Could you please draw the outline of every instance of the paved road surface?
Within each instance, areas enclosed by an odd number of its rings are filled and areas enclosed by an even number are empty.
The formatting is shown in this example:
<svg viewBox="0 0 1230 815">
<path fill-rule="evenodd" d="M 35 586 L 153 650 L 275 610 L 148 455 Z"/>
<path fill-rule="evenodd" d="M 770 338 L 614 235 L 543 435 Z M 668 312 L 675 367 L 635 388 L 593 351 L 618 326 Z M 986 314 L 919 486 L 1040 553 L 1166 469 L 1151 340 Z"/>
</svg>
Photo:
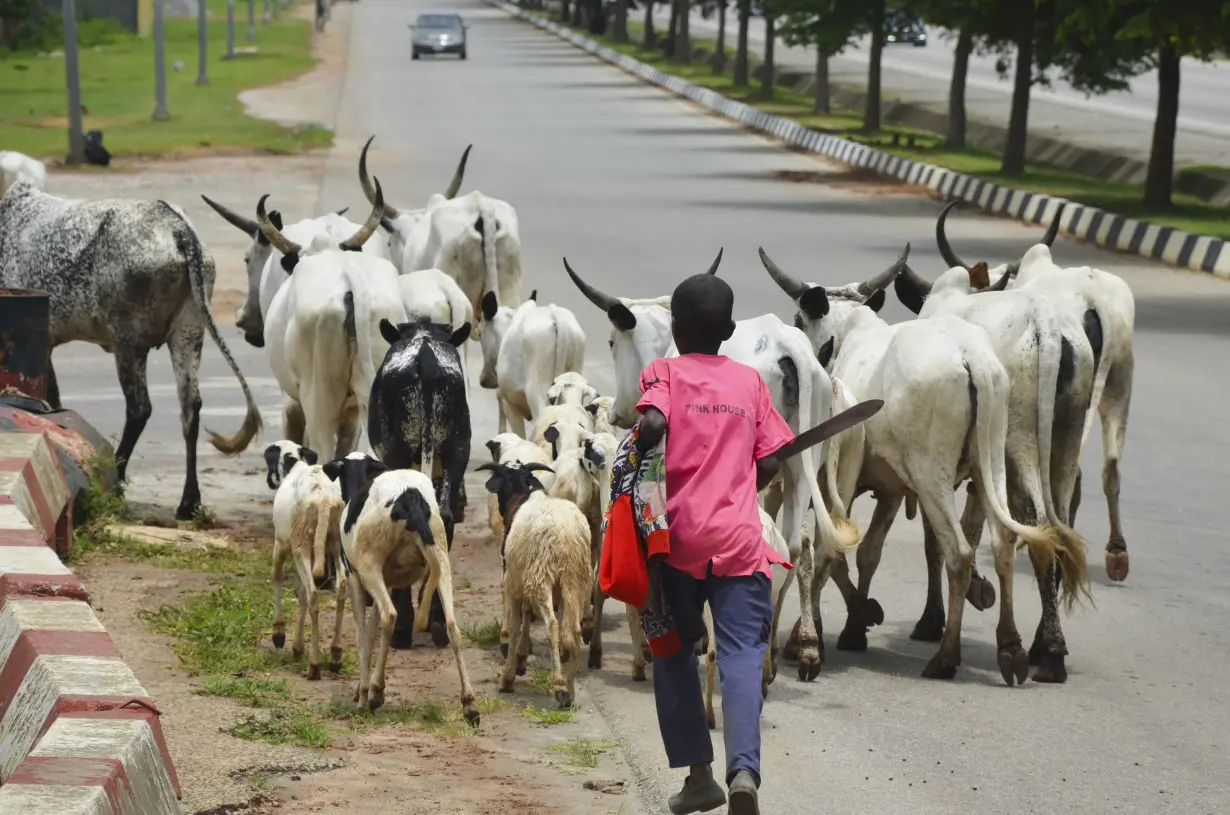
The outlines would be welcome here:
<svg viewBox="0 0 1230 815">
<path fill-rule="evenodd" d="M 960 812 L 1216 813 L 1230 805 L 1230 701 L 1218 691 L 1230 669 L 1227 585 L 1230 561 L 1219 511 L 1230 444 L 1224 421 L 1230 383 L 1221 377 L 1230 349 L 1226 320 L 1230 289 L 1219 281 L 1104 254 L 1062 239 L 1055 252 L 1064 261 L 1096 263 L 1125 275 L 1138 294 L 1137 377 L 1124 480 L 1124 515 L 1134 566 L 1128 583 L 1110 587 L 1099 568 L 1107 529 L 1096 477 L 1087 478 L 1079 528 L 1089 538 L 1098 607 L 1065 620 L 1071 676 L 1066 686 L 1003 687 L 994 663 L 994 613 L 968 612 L 964 665 L 956 682 L 927 682 L 918 675 L 934 647 L 907 640 L 925 595 L 919 523 L 897 519 L 875 588 L 888 616 L 864 654 L 837 653 L 833 637 L 845 619 L 831 592 L 825 596 L 830 660 L 816 684 L 802 685 L 787 668 L 773 687 L 764 713 L 765 812 L 796 815 L 826 811 L 921 815 Z M 525 289 L 576 310 L 588 334 L 586 372 L 604 392 L 612 386 L 606 322 L 566 281 L 560 255 L 601 288 L 627 295 L 665 295 L 680 278 L 705 268 L 720 245 L 727 249 L 721 273 L 736 288 L 739 316 L 790 312 L 755 260 L 757 244 L 803 278 L 833 285 L 869 275 L 888 264 L 906 240 L 913 242 L 915 268 L 935 272 L 939 262 L 931 238 L 937 203 L 880 186 L 804 185 L 773 181 L 766 174 L 777 169 L 832 169 L 708 116 L 474 0 L 444 3 L 472 21 L 470 59 L 409 62 L 406 25 L 427 4 L 366 0 L 355 11 L 349 76 L 339 120 L 339 147 L 324 180 L 321 200 L 362 210 L 353 164 L 363 139 L 378 134 L 371 165 L 396 204 L 413 205 L 446 183 L 461 147 L 474 143 L 466 187 L 507 198 L 518 207 L 525 247 Z M 606 669 L 586 675 L 584 704 L 605 714 L 637 771 L 645 812 L 660 812 L 681 778 L 665 768 L 648 684 L 632 684 L 625 634 L 609 635 Z M 93 349 L 67 348 L 56 353 L 64 393 L 109 433 L 119 432 L 122 409 L 110 363 Z M 155 353 L 151 372 L 156 407 L 134 469 L 169 466 L 170 507 L 179 493 L 178 436 L 164 352 Z M 965 214 L 952 222 L 953 240 L 965 256 L 1010 257 L 1039 236 L 1039 229 Z M 237 422 L 241 401 L 215 349 L 206 350 L 206 417 Z M 225 328 L 267 408 L 278 405 L 263 359 Z M 1039 611 L 1030 570 L 1021 558 L 1020 630 L 1031 632 Z M 495 432 L 489 394 L 476 389 L 476 440 Z M 1086 456 L 1086 473 L 1098 472 L 1096 443 Z M 907 313 L 891 300 L 884 313 L 896 321 Z M 203 467 L 217 460 L 202 443 Z M 259 451 L 245 458 L 259 468 Z"/>
<path fill-rule="evenodd" d="M 1094 148 L 1115 151 L 1147 161 L 1157 101 L 1157 75 L 1153 70 L 1132 80 L 1130 90 L 1089 98 L 1057 79 L 1051 88 L 1035 87 L 1031 95 L 1030 132 Z M 1230 64 L 1183 59 L 1181 70 L 1181 92 L 1176 155 L 1181 165 L 1227 165 L 1230 118 L 1223 100 L 1230 89 Z M 942 28 L 928 27 L 927 47 L 893 46 L 885 50 L 883 60 L 883 87 L 886 94 L 946 110 L 955 43 Z M 1011 68 L 1007 79 L 1000 80 L 994 66 L 998 57 L 971 56 L 967 88 L 967 112 L 971 117 L 1006 126 L 1012 95 Z M 865 88 L 871 42 L 866 36 L 830 63 L 831 81 Z M 814 48 L 788 47 L 778 42 L 775 56 L 781 66 L 810 71 L 815 68 Z M 695 12 L 691 22 L 693 36 L 716 37 L 716 15 L 708 21 Z M 754 17 L 749 34 L 750 49 L 764 54 L 764 20 Z M 669 23 L 669 10 L 655 15 L 662 27 Z"/>
</svg>

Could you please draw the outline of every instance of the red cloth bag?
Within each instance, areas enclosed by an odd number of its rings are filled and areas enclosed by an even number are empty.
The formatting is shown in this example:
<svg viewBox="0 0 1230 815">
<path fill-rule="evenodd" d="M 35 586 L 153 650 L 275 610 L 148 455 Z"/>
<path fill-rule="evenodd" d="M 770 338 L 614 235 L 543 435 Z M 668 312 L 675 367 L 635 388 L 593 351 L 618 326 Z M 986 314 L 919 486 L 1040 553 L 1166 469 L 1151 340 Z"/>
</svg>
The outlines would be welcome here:
<svg viewBox="0 0 1230 815">
<path fill-rule="evenodd" d="M 640 542 L 630 495 L 625 494 L 617 497 L 608 509 L 599 568 L 599 585 L 602 592 L 611 599 L 628 604 L 638 609 L 643 608 L 647 600 L 649 585 L 648 570 L 645 553 Z"/>
</svg>

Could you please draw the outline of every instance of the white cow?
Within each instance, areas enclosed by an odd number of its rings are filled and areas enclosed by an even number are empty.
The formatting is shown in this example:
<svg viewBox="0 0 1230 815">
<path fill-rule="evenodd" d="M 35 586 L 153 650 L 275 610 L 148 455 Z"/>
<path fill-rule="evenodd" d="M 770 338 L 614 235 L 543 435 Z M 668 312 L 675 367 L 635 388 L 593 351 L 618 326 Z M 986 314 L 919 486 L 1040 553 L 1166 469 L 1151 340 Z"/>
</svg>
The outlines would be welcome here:
<svg viewBox="0 0 1230 815">
<path fill-rule="evenodd" d="M 931 283 L 906 266 L 893 283 L 899 300 L 923 319 L 952 314 L 985 329 L 993 341 L 997 355 L 1008 372 L 1011 384 L 1007 446 L 1009 489 L 1014 517 L 1029 525 L 1052 524 L 1066 540 L 1077 534 L 1070 527 L 1069 510 L 1079 464 L 1080 434 L 1090 402 L 1094 369 L 1094 353 L 1080 323 L 1041 292 L 1024 290 L 970 294 L 989 285 L 985 262 L 970 269 L 955 266 Z M 1062 581 L 1069 606 L 1082 593 L 1089 593 L 1083 543 L 1061 546 L 1052 558 L 1032 558 L 1042 600 L 1042 617 L 1028 658 L 1039 667 L 1032 678 L 1041 682 L 1066 682 L 1066 646 L 1059 621 L 1058 584 Z M 925 620 L 935 621 L 938 586 L 929 586 Z M 1033 489 L 1031 480 L 1019 476 L 1035 465 L 1041 473 L 1040 490 Z M 968 501 L 965 523 L 978 502 Z M 925 638 L 916 628 L 916 638 Z"/>
<path fill-rule="evenodd" d="M 0 198 L 4 197 L 9 188 L 21 180 L 27 181 L 40 191 L 46 192 L 46 171 L 45 166 L 42 162 L 18 152 L 12 151 L 0 151 Z"/>
<path fill-rule="evenodd" d="M 722 354 L 756 369 L 770 390 L 775 408 L 797 434 L 832 416 L 832 382 L 817 361 L 805 334 L 771 314 L 737 322 L 733 336 L 719 348 Z M 616 374 L 616 392 L 612 420 L 625 428 L 636 422 L 640 372 L 658 357 L 677 355 L 671 335 L 670 297 L 639 300 L 611 297 L 586 283 L 563 261 L 571 280 L 590 301 L 605 312 L 612 324 L 611 343 Z M 817 483 L 818 456 L 827 448 L 827 443 L 787 460 L 782 466 L 784 513 L 780 522 L 792 556 L 798 562 L 801 609 L 812 607 L 813 545 L 804 543 L 809 498 L 818 523 L 817 536 L 823 562 L 857 546 L 859 535 L 857 524 L 836 509 L 832 514 L 826 508 Z M 800 621 L 799 677 L 809 682 L 818 675 L 821 664 L 819 642 L 811 615 L 803 614 Z M 715 275 L 722 256 L 720 251 L 707 273 Z M 765 506 L 772 517 L 780 508 Z"/>
<path fill-rule="evenodd" d="M 1101 416 L 1103 451 L 1103 489 L 1108 505 L 1110 533 L 1106 549 L 1106 570 L 1112 581 L 1125 581 L 1129 568 L 1129 559 L 1120 516 L 1119 502 L 1121 478 L 1119 468 L 1123 453 L 1134 369 L 1133 341 L 1135 306 L 1133 294 L 1127 283 L 1117 275 L 1088 266 L 1061 268 L 1052 260 L 1050 248 L 1057 234 L 1065 205 L 1061 203 L 1043 240 L 1028 251 L 1021 260 L 992 269 L 988 277 L 996 281 L 987 291 L 1012 287 L 1041 291 L 1050 296 L 1056 307 L 1063 308 L 1082 323 L 1098 358 L 1091 401 Z M 951 203 L 937 221 L 937 240 L 946 261 L 953 266 L 966 266 L 952 250 L 944 233 L 944 220 L 951 207 Z M 1094 414 L 1092 410 L 1087 413 L 1081 440 L 1082 450 L 1092 428 Z M 1074 522 L 1081 492 L 1079 471 L 1070 518 Z"/>
<path fill-rule="evenodd" d="M 495 387 L 498 405 L 498 433 L 510 430 L 525 439 L 525 422 L 536 420 L 551 402 L 548 395 L 559 375 L 582 370 L 586 337 L 572 311 L 554 304 L 538 305 L 535 289 L 529 299 L 516 308 L 501 306 L 479 329 L 479 339 L 483 354 L 483 365 L 479 384 L 485 388 Z"/>
<path fill-rule="evenodd" d="M 387 260 L 366 256 L 358 250 L 379 226 L 379 204 L 355 236 L 340 243 L 320 233 L 305 247 L 289 240 L 271 223 L 264 209 L 265 195 L 257 206 L 258 224 L 273 246 L 287 258 L 293 258 L 291 280 L 275 294 L 265 325 L 266 348 L 273 373 L 285 395 L 301 406 L 306 426 L 305 443 L 324 454 L 341 458 L 357 449 L 367 453 L 368 402 L 376 372 L 390 346 L 379 330 L 382 318 L 396 325 L 407 322 L 395 267 Z M 287 411 L 283 421 L 290 427 L 294 418 Z"/>
<path fill-rule="evenodd" d="M 948 623 L 938 652 L 923 671 L 923 677 L 952 679 L 961 660 L 961 624 L 964 600 L 973 576 L 973 550 L 962 529 L 953 491 L 960 482 L 971 477 L 991 522 L 997 571 L 1004 600 L 997 632 L 1000 671 L 1009 685 L 1026 680 L 1029 665 L 1012 612 L 1012 586 L 1015 557 L 1014 536 L 1019 536 L 1035 556 L 1049 558 L 1057 547 L 1082 545 L 1076 536 L 1061 537 L 1057 528 L 1024 526 L 1014 521 L 1008 511 L 1004 452 L 1007 437 L 1009 378 L 986 331 L 958 317 L 945 315 L 890 326 L 876 315 L 884 302 L 884 290 L 905 266 L 909 245 L 894 265 L 871 281 L 830 288 L 795 280 L 775 265 L 761 248 L 761 260 L 769 274 L 797 305 L 796 324 L 807 334 L 825 366 L 857 400 L 882 399 L 886 407 L 860 427 L 861 433 L 844 434 L 831 444 L 827 472 L 830 494 L 835 484 L 839 502 L 848 512 L 857 490 L 871 490 L 877 500 L 872 522 L 858 550 L 859 586 L 845 597 L 849 616 L 837 646 L 842 650 L 867 650 L 867 628 L 882 621 L 883 612 L 868 594 L 887 534 L 905 496 L 915 495 L 923 509 L 925 534 L 940 549 L 949 577 Z M 844 556 L 835 567 L 845 571 Z M 1036 467 L 1030 475 L 1040 481 Z"/>
</svg>

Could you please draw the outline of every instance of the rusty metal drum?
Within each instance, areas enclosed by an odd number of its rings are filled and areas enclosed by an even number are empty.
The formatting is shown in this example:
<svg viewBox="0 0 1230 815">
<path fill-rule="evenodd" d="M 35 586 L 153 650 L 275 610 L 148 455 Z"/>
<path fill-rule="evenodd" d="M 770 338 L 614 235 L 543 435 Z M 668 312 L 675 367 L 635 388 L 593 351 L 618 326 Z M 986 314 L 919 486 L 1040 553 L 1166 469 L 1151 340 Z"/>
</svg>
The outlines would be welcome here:
<svg viewBox="0 0 1230 815">
<path fill-rule="evenodd" d="M 51 361 L 51 344 L 49 327 L 50 301 L 48 293 L 38 290 L 0 288 L 0 392 L 12 389 L 27 396 L 42 400 L 46 400 Z"/>
</svg>

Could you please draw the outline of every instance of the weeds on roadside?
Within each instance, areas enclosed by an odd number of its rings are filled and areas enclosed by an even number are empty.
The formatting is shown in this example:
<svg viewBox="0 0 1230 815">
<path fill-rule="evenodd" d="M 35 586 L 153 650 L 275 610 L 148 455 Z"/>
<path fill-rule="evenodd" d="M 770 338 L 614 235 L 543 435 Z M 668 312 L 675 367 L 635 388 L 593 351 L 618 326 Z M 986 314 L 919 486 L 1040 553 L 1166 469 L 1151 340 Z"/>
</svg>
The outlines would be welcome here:
<svg viewBox="0 0 1230 815">
<path fill-rule="evenodd" d="M 450 735 L 469 735 L 479 732 L 465 721 L 459 704 L 455 701 L 425 700 L 414 703 L 402 702 L 387 704 L 374 712 L 354 705 L 347 699 L 334 696 L 321 712 L 326 718 L 345 723 L 353 732 L 364 732 L 376 726 L 392 724 L 413 725 L 426 732 Z M 506 709 L 507 703 L 502 700 L 488 695 L 477 698 L 476 705 L 481 715 L 485 716 Z"/>
<path fill-rule="evenodd" d="M 260 741 L 273 744 L 295 744 L 301 746 L 320 749 L 328 747 L 331 741 L 327 726 L 313 715 L 312 710 L 301 708 L 274 708 L 263 718 L 254 714 L 237 723 L 226 731 L 234 737 L 251 741 Z"/>
<path fill-rule="evenodd" d="M 461 631 L 466 638 L 476 645 L 487 647 L 498 645 L 500 641 L 500 630 L 501 626 L 498 620 L 487 622 L 480 622 L 468 623 L 461 627 Z"/>
<path fill-rule="evenodd" d="M 618 747 L 617 743 L 603 740 L 577 739 L 562 744 L 549 746 L 544 749 L 550 752 L 564 755 L 564 765 L 580 769 L 592 769 L 596 768 L 602 755 Z"/>
<path fill-rule="evenodd" d="M 552 679 L 550 671 L 542 667 L 535 665 L 527 665 L 527 677 L 531 686 L 541 692 L 548 695 L 552 693 Z"/>
<path fill-rule="evenodd" d="M 564 709 L 531 706 L 523 710 L 524 716 L 540 724 L 547 725 L 554 725 L 571 723 L 575 722 L 576 706 Z"/>
</svg>

